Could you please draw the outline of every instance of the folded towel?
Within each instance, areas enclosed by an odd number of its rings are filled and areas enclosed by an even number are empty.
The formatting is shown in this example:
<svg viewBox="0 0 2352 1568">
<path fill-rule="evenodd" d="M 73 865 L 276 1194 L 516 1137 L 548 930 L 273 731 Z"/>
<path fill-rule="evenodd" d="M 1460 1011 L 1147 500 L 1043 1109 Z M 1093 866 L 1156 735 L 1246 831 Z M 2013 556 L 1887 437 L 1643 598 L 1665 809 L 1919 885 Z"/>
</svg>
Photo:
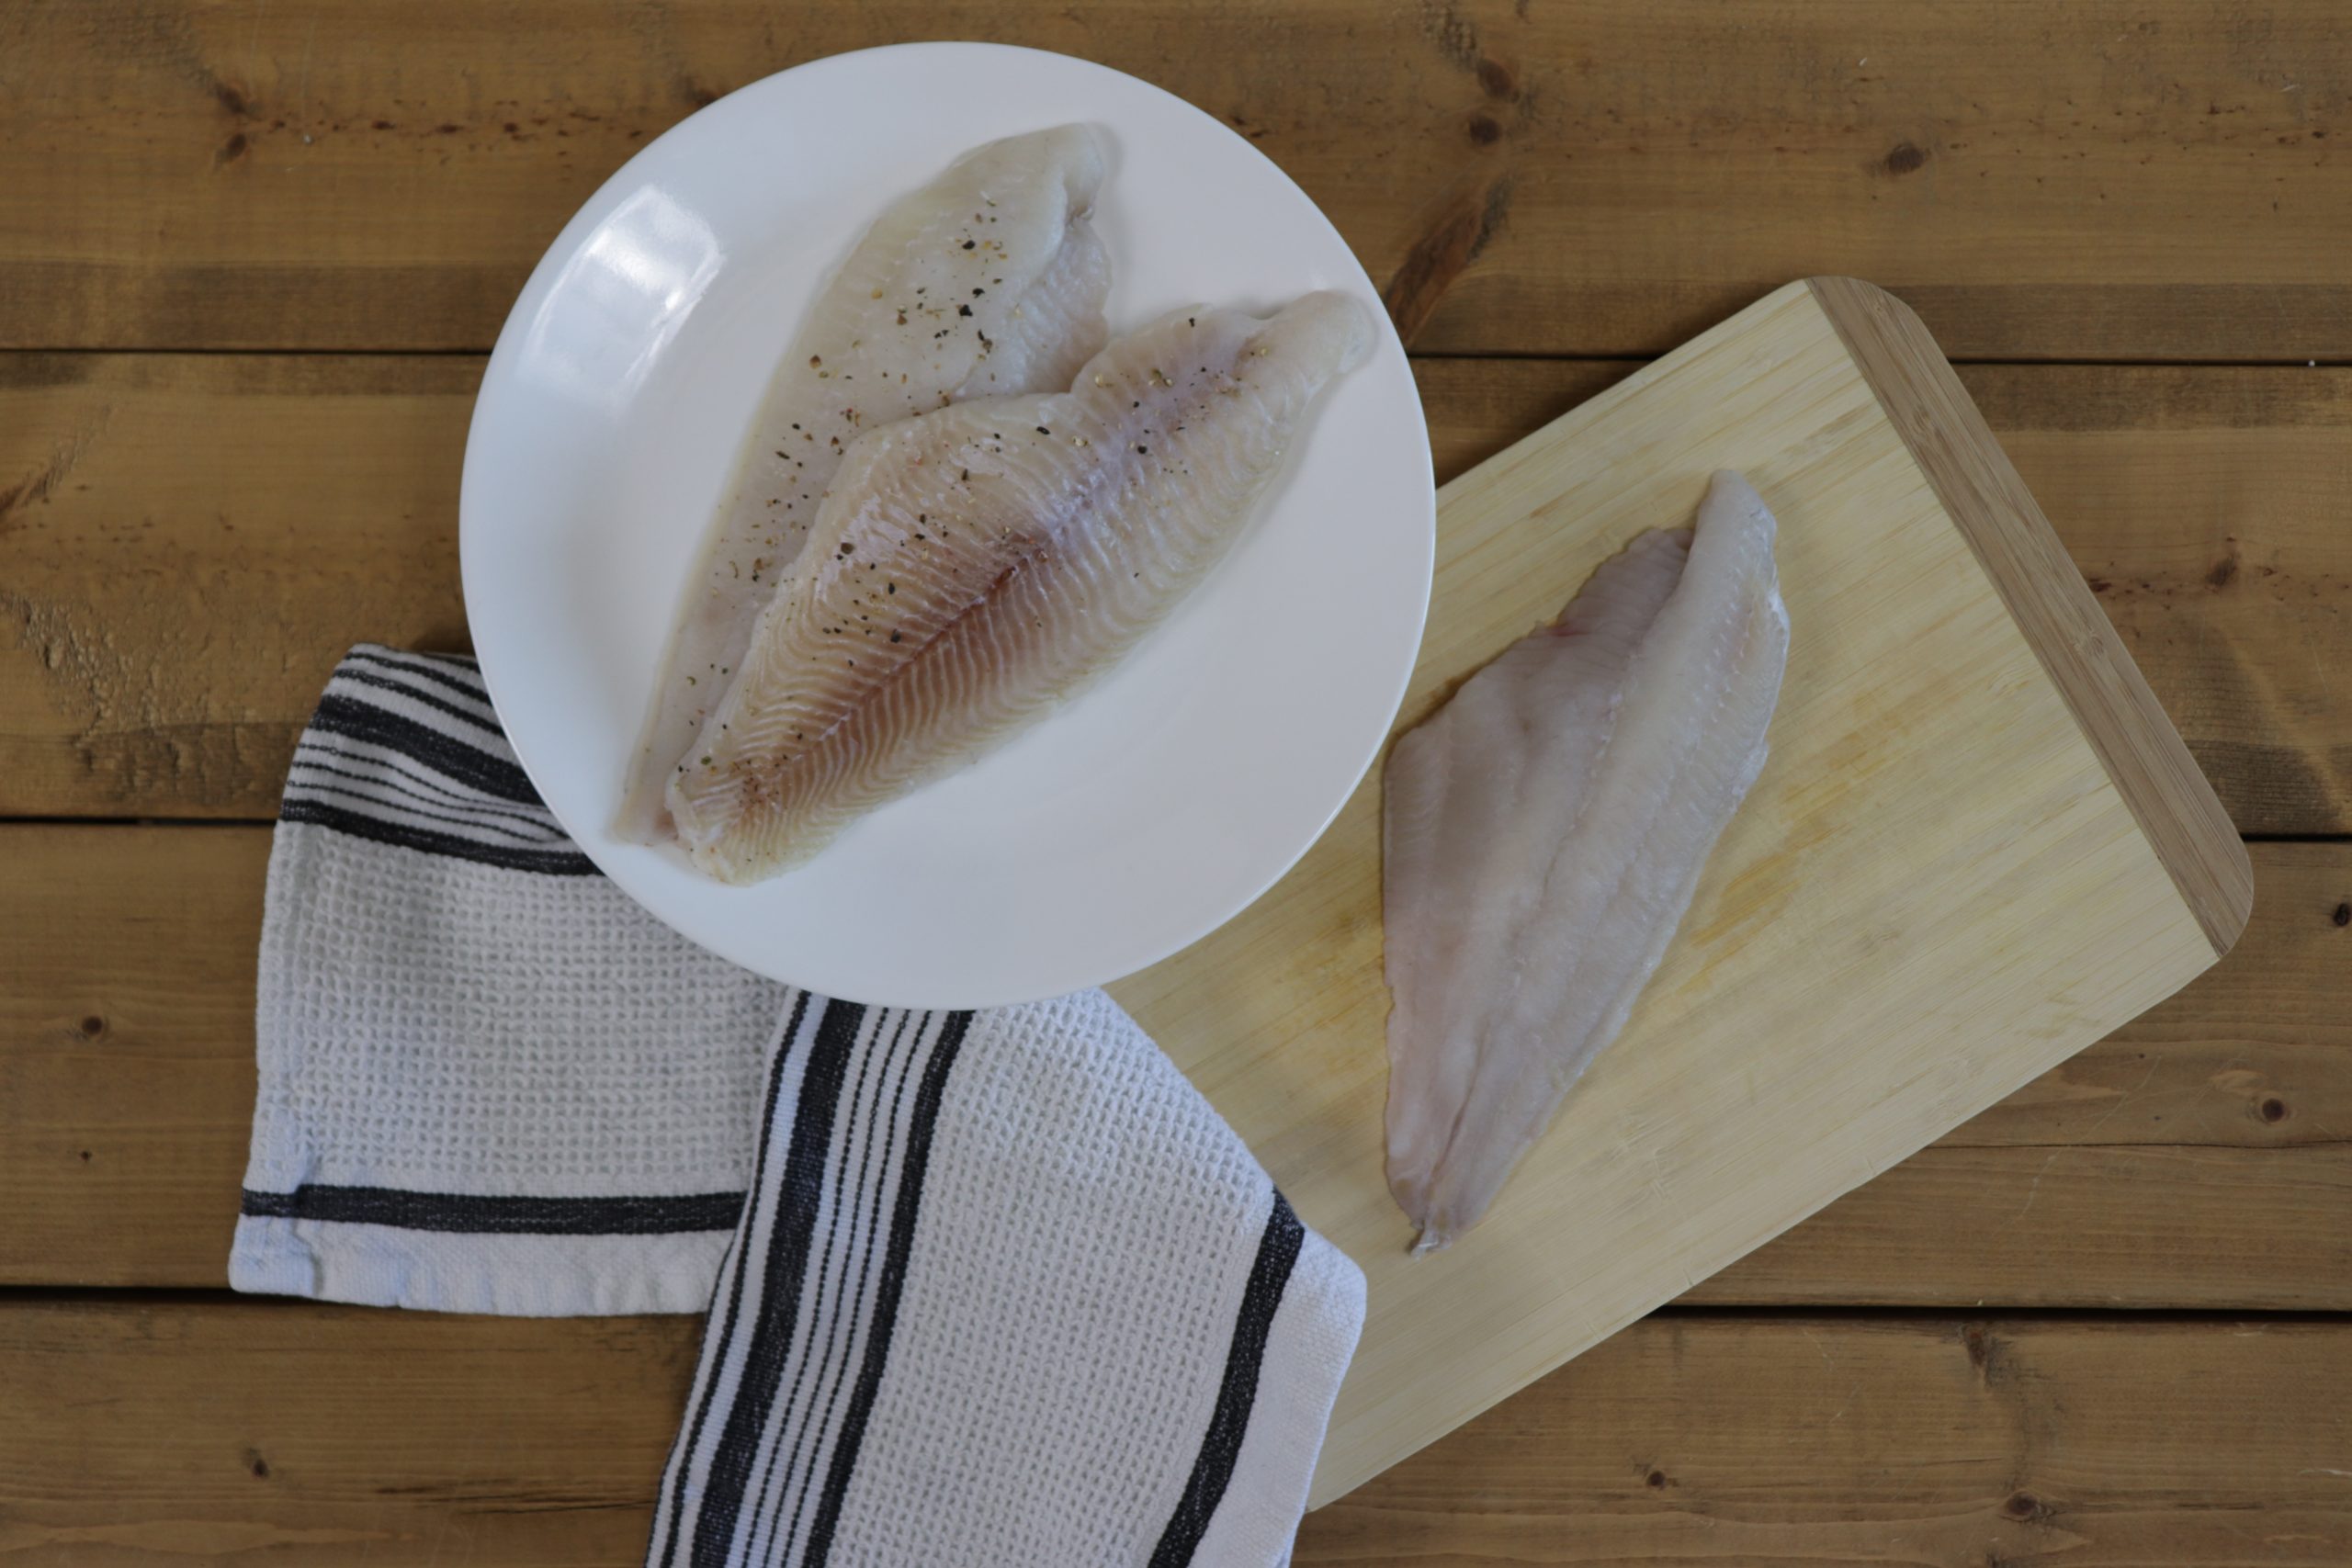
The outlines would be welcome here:
<svg viewBox="0 0 2352 1568">
<path fill-rule="evenodd" d="M 654 1564 L 1250 1564 L 1285 1562 L 1329 1408 L 1363 1320 L 1362 1273 L 1297 1219 L 1235 1135 L 1128 1018 L 1101 992 L 969 1014 L 839 1003 L 738 970 L 669 932 L 597 874 L 542 805 L 511 754 L 471 660 L 360 646 L 340 665 L 295 753 L 269 864 L 257 1007 L 260 1094 L 230 1275 L 236 1289 L 440 1310 L 541 1314 L 710 1310 L 683 1427 L 661 1483 L 649 1561 Z"/>
</svg>

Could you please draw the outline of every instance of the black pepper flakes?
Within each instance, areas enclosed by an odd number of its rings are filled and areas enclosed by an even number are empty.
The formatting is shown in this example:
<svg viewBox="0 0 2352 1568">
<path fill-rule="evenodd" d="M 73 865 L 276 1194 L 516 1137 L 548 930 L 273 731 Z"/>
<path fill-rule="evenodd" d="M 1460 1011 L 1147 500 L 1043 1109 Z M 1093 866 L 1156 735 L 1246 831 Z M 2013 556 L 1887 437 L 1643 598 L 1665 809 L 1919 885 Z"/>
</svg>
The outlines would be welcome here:
<svg viewBox="0 0 2352 1568">
<path fill-rule="evenodd" d="M 963 244 L 961 248 L 967 251 L 970 251 L 976 248 L 977 241 L 967 240 Z"/>
<path fill-rule="evenodd" d="M 959 304 L 957 308 L 958 316 L 967 318 L 971 317 L 973 313 L 968 304 Z"/>
</svg>

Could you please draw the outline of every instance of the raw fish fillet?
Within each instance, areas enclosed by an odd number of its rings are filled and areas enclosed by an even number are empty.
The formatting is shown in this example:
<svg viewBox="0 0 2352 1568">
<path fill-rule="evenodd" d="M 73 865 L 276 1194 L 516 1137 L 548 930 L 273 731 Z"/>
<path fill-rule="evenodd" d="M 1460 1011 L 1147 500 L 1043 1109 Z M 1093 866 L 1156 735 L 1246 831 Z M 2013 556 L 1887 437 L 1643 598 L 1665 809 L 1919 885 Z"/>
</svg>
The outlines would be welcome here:
<svg viewBox="0 0 2352 1568">
<path fill-rule="evenodd" d="M 1237 537 L 1317 393 L 1370 345 L 1369 313 L 1341 295 L 1318 292 L 1263 321 L 1230 310 L 1182 310 L 1113 344 L 1082 370 L 1069 393 L 976 400 L 888 427 L 863 438 L 843 464 L 799 563 L 760 624 L 745 663 L 668 792 L 680 837 L 702 869 L 730 882 L 752 881 L 807 859 L 854 818 L 1009 736 L 1123 655 L 1201 579 Z"/>
<path fill-rule="evenodd" d="M 1438 713 L 1396 741 L 1385 772 L 1384 840 L 1385 964 L 1390 991 L 1387 1178 L 1394 1199 L 1420 1229 L 1416 1252 L 1445 1247 L 1476 1224 L 1591 1061 L 1619 1032 L 1682 919 L 1710 851 L 1760 772 L 1785 664 L 1789 632 L 1773 559 L 1775 519 L 1738 474 L 1716 473 L 1691 530 L 1645 534 L 1596 572 L 1555 624 L 1515 644 L 1465 682 Z"/>
<path fill-rule="evenodd" d="M 798 551 L 844 452 L 863 431 L 970 397 L 1065 389 L 1079 367 L 1103 346 L 1110 260 L 1087 218 L 1105 171 L 1102 151 L 1090 130 L 1071 125 L 984 144 L 884 212 L 820 293 L 770 385 L 687 588 L 630 770 L 616 829 L 627 838 L 650 842 L 667 828 L 663 792 L 741 659 L 759 615 Z"/>
</svg>

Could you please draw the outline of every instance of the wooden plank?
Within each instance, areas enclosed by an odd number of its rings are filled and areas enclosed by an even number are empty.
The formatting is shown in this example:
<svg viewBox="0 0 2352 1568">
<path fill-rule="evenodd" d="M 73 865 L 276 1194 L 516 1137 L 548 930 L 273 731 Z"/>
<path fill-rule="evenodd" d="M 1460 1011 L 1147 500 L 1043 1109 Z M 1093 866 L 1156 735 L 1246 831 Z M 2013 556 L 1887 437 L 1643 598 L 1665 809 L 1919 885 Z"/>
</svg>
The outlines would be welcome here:
<svg viewBox="0 0 2352 1568">
<path fill-rule="evenodd" d="M 2352 1490 L 2337 1473 L 2352 1428 L 2341 1401 L 2352 1386 L 2337 1325 L 1825 1320 L 1655 1319 L 1622 1335 L 1304 1524 L 1295 1562 L 1438 1568 L 1668 1561 L 1758 1563 L 2007 1564 L 2062 1557 L 2069 1564 L 2335 1563 L 2352 1547 Z"/>
<path fill-rule="evenodd" d="M 2243 833 L 2292 834 L 2352 831 L 2352 707 L 2337 682 L 2352 659 L 2352 537 L 2335 498 L 2352 491 L 2352 375 L 2315 372 L 1986 368 L 1963 377 L 2116 626 Z"/>
<path fill-rule="evenodd" d="M 1371 1484 L 1305 1521 L 1298 1562 L 1431 1567 L 1664 1560 L 1803 1563 L 2016 1562 L 2060 1552 L 2084 1565 L 2335 1564 L 2352 1550 L 2352 1495 L 2340 1473 L 2352 1433 L 2352 1328 L 2336 1323 L 1681 1316 L 1639 1324 Z M 514 1321 L 239 1302 L 0 1301 L 0 1547 L 15 1561 L 100 1567 L 197 1553 L 211 1563 L 594 1565 L 639 1562 L 663 1453 L 678 1420 L 698 1325 L 693 1318 Z"/>
<path fill-rule="evenodd" d="M 2330 0 L 2278 0 L 2255 15 L 2210 0 L 2159 0 L 2129 15 L 1981 0 L 1923 7 L 1847 0 L 1758 11 L 1700 1 L 1434 0 L 1368 10 L 1347 0 L 1110 0 L 1079 8 L 1040 0 L 900 0 L 785 11 L 751 0 L 659 6 L 319 0 L 261 6 L 99 0 L 10 9 L 0 38 L 0 344 L 43 347 L 484 348 L 541 247 L 605 175 L 699 103 L 789 64 L 865 45 L 917 38 L 989 38 L 1086 55 L 1169 87 L 1250 136 L 1329 210 L 1425 349 L 1656 354 L 1791 277 L 1829 271 L 1864 276 L 1905 292 L 1951 354 L 1990 357 L 2330 358 L 2352 353 L 2352 292 L 2335 262 L 2352 238 L 2352 202 L 2332 166 L 2352 68 L 2352 42 Z"/>
<path fill-rule="evenodd" d="M 342 648 L 362 638 L 430 647 L 463 647 L 455 503 L 466 423 L 479 360 L 0 355 L 0 713 L 6 713 L 0 811 L 21 814 L 271 816 L 296 735 Z"/>
<path fill-rule="evenodd" d="M 464 647 L 455 551 L 456 480 L 478 360 L 442 358 L 0 355 L 0 814 L 268 817 L 297 732 L 339 650 L 361 637 L 426 647 Z M 2263 834 L 2352 831 L 2352 706 L 2338 696 L 2336 671 L 2352 664 L 2352 615 L 2341 595 L 2352 561 L 2352 369 L 1984 366 L 1961 373 L 2241 829 Z M 1630 372 L 1628 363 L 1438 360 L 1418 362 L 1440 475 L 1448 479 Z"/>
<path fill-rule="evenodd" d="M 254 1101 L 254 1012 L 255 962 L 267 851 L 266 829 L 238 826 L 150 828 L 14 826 L 0 829 L 0 1190 L 14 1194 L 0 1227 L 0 1284 L 223 1285 Z"/>
<path fill-rule="evenodd" d="M 2176 997 L 1710 1280 L 1689 1299 L 1715 1303 L 2192 1306 L 2352 1310 L 2352 845 L 2255 845 L 2258 893 L 2253 922 L 2232 956 Z M 0 1285 L 217 1286 L 222 1283 L 253 1102 L 252 969 L 267 834 L 258 828 L 0 827 Z"/>
<path fill-rule="evenodd" d="M 652 1497 L 692 1373 L 700 1325 L 694 1317 L 528 1320 L 230 1301 L 29 1301 L 0 1295 L 0 1551 L 13 1562 L 91 1568 L 198 1558 L 209 1564 L 500 1564 L 503 1567 L 641 1563 Z"/>
</svg>

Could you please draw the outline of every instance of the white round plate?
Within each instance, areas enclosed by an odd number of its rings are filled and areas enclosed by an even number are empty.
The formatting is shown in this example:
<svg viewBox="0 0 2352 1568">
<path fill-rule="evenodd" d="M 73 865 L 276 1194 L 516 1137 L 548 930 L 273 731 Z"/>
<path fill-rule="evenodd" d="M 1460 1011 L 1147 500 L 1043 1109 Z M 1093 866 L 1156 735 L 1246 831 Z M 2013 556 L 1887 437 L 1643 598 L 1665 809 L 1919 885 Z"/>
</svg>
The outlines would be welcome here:
<svg viewBox="0 0 2352 1568">
<path fill-rule="evenodd" d="M 746 967 L 833 996 L 902 1006 L 974 1007 L 1039 998 L 1116 978 L 1179 950 L 1241 910 L 1306 852 L 1354 787 L 1385 739 L 1418 648 L 1433 564 L 1434 503 L 1427 436 L 1410 369 L 1369 281 L 1336 231 L 1276 165 L 1208 115 L 1139 80 L 1077 59 L 995 45 L 929 42 L 834 56 L 763 79 L 697 112 L 637 154 L 572 218 L 532 275 L 498 338 L 472 416 L 460 498 L 465 602 L 481 665 L 519 759 L 559 819 L 610 879 L 684 936 Z M 1381 322 L 1378 348 L 1325 395 L 1275 488 L 1228 558 L 1125 663 L 1034 729 L 969 767 L 864 818 L 808 865 L 747 888 L 697 874 L 677 850 L 624 843 L 610 831 L 623 777 L 685 576 L 748 422 L 815 288 L 884 207 L 981 141 L 1069 121 L 1102 133 L 1112 170 L 1094 219 L 1114 262 L 1109 316 L 1115 335 L 1185 302 L 1270 309 L 1312 288 L 1349 291 Z"/>
</svg>

